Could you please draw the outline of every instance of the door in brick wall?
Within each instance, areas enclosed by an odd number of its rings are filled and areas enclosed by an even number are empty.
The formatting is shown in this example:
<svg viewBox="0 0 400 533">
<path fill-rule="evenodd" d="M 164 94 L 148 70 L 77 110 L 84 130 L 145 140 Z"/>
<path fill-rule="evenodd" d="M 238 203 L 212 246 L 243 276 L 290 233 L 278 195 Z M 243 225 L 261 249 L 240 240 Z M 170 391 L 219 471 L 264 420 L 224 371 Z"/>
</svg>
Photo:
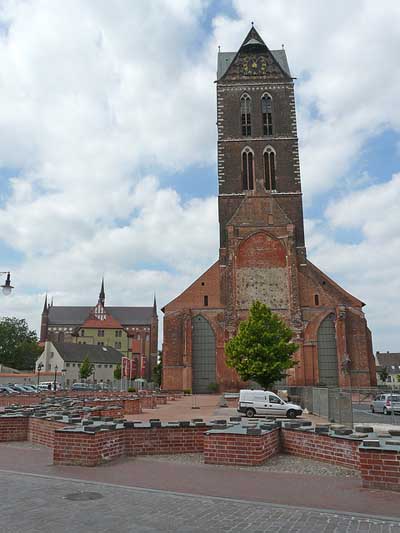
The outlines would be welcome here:
<svg viewBox="0 0 400 533">
<path fill-rule="evenodd" d="M 209 392 L 209 385 L 216 383 L 216 354 L 215 335 L 208 321 L 203 316 L 199 315 L 193 318 L 192 323 L 192 386 L 193 393 L 205 393 Z"/>
<path fill-rule="evenodd" d="M 319 384 L 332 387 L 338 386 L 338 365 L 336 339 L 335 322 L 335 315 L 331 314 L 322 321 L 318 331 L 318 355 L 319 377 Z"/>
</svg>

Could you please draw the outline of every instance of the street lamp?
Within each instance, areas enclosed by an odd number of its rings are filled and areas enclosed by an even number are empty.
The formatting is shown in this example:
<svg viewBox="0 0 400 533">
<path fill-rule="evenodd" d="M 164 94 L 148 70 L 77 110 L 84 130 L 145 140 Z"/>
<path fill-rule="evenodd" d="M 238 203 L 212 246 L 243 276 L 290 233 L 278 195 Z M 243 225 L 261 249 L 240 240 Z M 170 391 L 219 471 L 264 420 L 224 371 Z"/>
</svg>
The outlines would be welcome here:
<svg viewBox="0 0 400 533">
<path fill-rule="evenodd" d="M 44 365 L 43 363 L 39 363 L 37 369 L 37 388 L 39 393 L 39 385 L 40 377 L 40 373 Z"/>
<path fill-rule="evenodd" d="M 54 391 L 56 394 L 57 380 L 57 373 L 58 367 L 59 366 L 55 365 L 54 382 Z"/>
<path fill-rule="evenodd" d="M 10 295 L 14 287 L 11 285 L 10 276 L 10 272 L 0 272 L 0 274 L 7 274 L 6 280 L 4 284 L 1 287 L 4 295 Z"/>
</svg>

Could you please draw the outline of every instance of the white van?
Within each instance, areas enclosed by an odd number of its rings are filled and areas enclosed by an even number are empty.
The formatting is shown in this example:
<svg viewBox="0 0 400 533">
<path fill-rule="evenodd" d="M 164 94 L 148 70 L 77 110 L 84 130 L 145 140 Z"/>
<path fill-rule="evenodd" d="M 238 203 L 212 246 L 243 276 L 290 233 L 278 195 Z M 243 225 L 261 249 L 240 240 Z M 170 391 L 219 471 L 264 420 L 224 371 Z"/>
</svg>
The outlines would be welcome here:
<svg viewBox="0 0 400 533">
<path fill-rule="evenodd" d="M 40 382 L 39 387 L 39 391 L 41 391 L 41 392 L 49 390 L 50 391 L 54 391 L 54 381 L 50 381 L 46 382 Z M 60 390 L 61 387 L 59 383 L 56 383 L 56 390 Z"/>
<path fill-rule="evenodd" d="M 253 417 L 256 415 L 269 415 L 277 417 L 282 417 L 295 418 L 301 415 L 303 410 L 302 410 L 301 406 L 286 402 L 273 393 L 273 392 L 261 390 L 241 390 L 240 393 L 238 407 L 238 411 L 246 414 L 247 417 Z"/>
</svg>

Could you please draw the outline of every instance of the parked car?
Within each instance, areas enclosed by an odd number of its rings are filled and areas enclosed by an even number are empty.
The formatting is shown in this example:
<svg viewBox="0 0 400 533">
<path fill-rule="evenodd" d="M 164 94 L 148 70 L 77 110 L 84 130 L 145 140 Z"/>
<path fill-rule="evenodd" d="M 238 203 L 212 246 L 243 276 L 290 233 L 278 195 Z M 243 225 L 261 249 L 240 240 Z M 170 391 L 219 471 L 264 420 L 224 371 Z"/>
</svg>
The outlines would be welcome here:
<svg viewBox="0 0 400 533">
<path fill-rule="evenodd" d="M 75 383 L 71 386 L 71 390 L 74 391 L 84 391 L 93 390 L 91 386 L 90 388 L 90 385 L 86 383 Z"/>
<path fill-rule="evenodd" d="M 28 393 L 30 394 L 35 391 L 32 391 L 28 386 L 20 384 L 16 384 L 12 385 L 12 387 L 13 389 L 21 393 Z"/>
<path fill-rule="evenodd" d="M 382 394 L 377 396 L 373 401 L 371 405 L 371 409 L 372 413 L 382 413 L 386 415 L 390 415 L 393 409 L 393 413 L 400 412 L 400 394 L 395 394 L 388 393 Z"/>
<path fill-rule="evenodd" d="M 286 402 L 272 392 L 261 390 L 241 390 L 239 396 L 238 411 L 245 414 L 248 417 L 253 417 L 256 415 L 270 415 L 276 417 L 282 417 L 295 418 L 301 415 L 303 411 L 302 407 L 298 405 Z"/>
<path fill-rule="evenodd" d="M 13 389 L 7 386 L 0 386 L 0 394 L 4 394 L 6 395 L 16 393 Z"/>
</svg>

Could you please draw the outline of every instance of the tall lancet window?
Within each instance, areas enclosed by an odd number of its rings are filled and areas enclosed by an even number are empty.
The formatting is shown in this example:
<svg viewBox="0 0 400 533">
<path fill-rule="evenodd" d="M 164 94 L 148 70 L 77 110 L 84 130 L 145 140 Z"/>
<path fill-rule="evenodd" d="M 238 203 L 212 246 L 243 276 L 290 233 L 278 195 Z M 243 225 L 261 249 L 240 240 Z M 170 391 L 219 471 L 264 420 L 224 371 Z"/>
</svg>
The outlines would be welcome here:
<svg viewBox="0 0 400 533">
<path fill-rule="evenodd" d="M 247 146 L 242 152 L 242 181 L 244 190 L 250 190 L 254 189 L 254 154 L 252 150 Z"/>
<path fill-rule="evenodd" d="M 273 134 L 272 111 L 272 99 L 270 95 L 264 93 L 261 100 L 262 113 L 263 125 L 263 131 L 264 135 L 268 135 L 268 136 Z"/>
<path fill-rule="evenodd" d="M 264 149 L 264 168 L 265 186 L 266 190 L 271 191 L 276 191 L 276 153 L 272 147 L 269 146 Z"/>
<path fill-rule="evenodd" d="M 240 100 L 241 125 L 243 136 L 251 136 L 251 97 L 247 94 L 243 94 Z"/>
</svg>

